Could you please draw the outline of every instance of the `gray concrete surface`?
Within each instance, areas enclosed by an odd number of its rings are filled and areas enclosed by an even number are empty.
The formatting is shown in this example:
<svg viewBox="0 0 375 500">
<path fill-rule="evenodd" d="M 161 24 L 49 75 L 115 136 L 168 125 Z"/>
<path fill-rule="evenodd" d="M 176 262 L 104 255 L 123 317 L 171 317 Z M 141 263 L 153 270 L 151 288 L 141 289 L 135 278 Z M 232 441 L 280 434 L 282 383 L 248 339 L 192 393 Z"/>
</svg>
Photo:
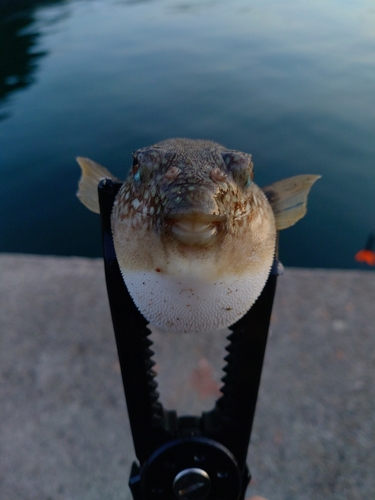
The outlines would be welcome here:
<svg viewBox="0 0 375 500">
<path fill-rule="evenodd" d="M 128 497 L 127 482 L 133 451 L 108 307 L 101 260 L 3 255 L 0 259 L 0 423 L 0 500 L 123 500 Z M 375 400 L 374 377 L 375 347 L 375 274 L 370 272 L 288 269 L 279 282 L 249 458 L 253 479 L 249 492 L 263 496 L 270 500 L 372 500 L 375 496 Z M 155 333 L 156 357 L 163 402 L 169 407 L 176 407 L 182 412 L 198 411 L 210 407 L 218 392 L 221 362 L 225 341 L 222 336 L 174 336 Z"/>
</svg>

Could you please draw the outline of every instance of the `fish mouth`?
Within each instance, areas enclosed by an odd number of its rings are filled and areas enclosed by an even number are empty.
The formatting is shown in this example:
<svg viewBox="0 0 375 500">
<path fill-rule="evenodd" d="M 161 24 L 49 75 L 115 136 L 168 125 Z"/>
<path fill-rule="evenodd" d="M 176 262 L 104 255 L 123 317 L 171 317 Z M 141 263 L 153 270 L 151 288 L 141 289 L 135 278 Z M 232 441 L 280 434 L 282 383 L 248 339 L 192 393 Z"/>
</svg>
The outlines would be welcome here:
<svg viewBox="0 0 375 500">
<path fill-rule="evenodd" d="M 165 220 L 165 228 L 171 237 L 181 243 L 191 246 L 206 246 L 215 242 L 217 239 L 221 231 L 226 218 L 215 215 L 208 215 L 200 213 L 193 213 L 195 214 L 173 215 L 169 215 Z"/>
</svg>

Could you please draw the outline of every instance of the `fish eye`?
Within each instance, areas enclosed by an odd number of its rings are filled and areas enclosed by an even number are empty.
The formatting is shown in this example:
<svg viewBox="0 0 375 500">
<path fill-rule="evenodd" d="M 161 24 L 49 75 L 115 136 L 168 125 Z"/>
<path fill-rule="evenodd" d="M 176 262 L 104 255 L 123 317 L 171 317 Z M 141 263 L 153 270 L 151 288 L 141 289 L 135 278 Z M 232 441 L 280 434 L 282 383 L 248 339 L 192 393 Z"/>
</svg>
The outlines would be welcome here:
<svg viewBox="0 0 375 500">
<path fill-rule="evenodd" d="M 136 184 L 140 184 L 141 182 L 141 171 L 140 166 L 138 162 L 138 156 L 136 152 L 134 152 L 133 155 L 133 163 L 132 168 L 133 178 Z"/>
<path fill-rule="evenodd" d="M 146 149 L 139 150 L 133 153 L 133 165 L 132 169 L 134 182 L 139 185 L 141 183 L 148 183 L 152 178 L 155 172 L 161 164 L 161 153 L 158 149 L 154 148 L 144 148 Z"/>
<path fill-rule="evenodd" d="M 252 181 L 249 169 L 247 168 L 245 169 L 236 169 L 232 171 L 233 178 L 235 181 L 241 188 L 246 189 L 251 185 Z"/>
<path fill-rule="evenodd" d="M 133 172 L 133 177 L 134 181 L 138 184 L 140 184 L 141 180 L 140 169 L 138 169 L 134 174 Z"/>
<path fill-rule="evenodd" d="M 225 152 L 222 156 L 225 164 L 229 170 L 232 174 L 233 179 L 240 188 L 245 189 L 249 188 L 252 183 L 253 179 L 253 166 L 250 154 L 246 154 L 234 152 Z"/>
<path fill-rule="evenodd" d="M 249 175 L 246 181 L 245 188 L 245 189 L 249 187 L 251 185 L 253 178 L 252 180 L 252 176 L 249 172 Z"/>
</svg>

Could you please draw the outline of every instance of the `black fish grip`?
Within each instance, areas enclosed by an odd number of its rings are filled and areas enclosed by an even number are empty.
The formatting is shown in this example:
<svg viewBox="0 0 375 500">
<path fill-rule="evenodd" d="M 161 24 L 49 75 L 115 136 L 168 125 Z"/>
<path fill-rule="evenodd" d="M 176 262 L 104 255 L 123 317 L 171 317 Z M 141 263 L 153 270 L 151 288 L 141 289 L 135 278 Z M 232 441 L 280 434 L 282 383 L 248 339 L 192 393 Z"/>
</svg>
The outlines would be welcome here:
<svg viewBox="0 0 375 500">
<path fill-rule="evenodd" d="M 231 328 L 225 361 L 222 395 L 216 402 L 212 411 L 202 413 L 200 417 L 183 416 L 178 417 L 175 411 L 166 411 L 160 403 L 155 378 L 152 345 L 147 322 L 135 305 L 123 281 L 116 257 L 113 243 L 110 218 L 115 197 L 121 184 L 105 178 L 98 187 L 101 218 L 106 281 L 131 429 L 136 453 L 139 464 L 133 463 L 129 483 L 134 500 L 242 500 L 251 477 L 246 462 L 247 453 L 253 421 L 279 266 L 276 260 L 265 287 L 253 307 L 238 321 Z"/>
</svg>

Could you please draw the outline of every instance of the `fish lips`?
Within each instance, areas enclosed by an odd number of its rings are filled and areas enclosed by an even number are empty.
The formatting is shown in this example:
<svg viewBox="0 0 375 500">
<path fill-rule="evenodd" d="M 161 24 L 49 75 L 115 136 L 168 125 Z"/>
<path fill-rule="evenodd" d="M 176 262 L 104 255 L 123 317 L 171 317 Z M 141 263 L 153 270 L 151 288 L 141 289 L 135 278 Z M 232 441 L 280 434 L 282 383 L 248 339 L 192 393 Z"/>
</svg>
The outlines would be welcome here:
<svg viewBox="0 0 375 500">
<path fill-rule="evenodd" d="M 200 212 L 192 212 L 190 213 L 176 214 L 170 213 L 164 217 L 163 224 L 164 234 L 176 241 L 187 246 L 196 247 L 203 247 L 215 244 L 222 234 L 226 224 L 226 217 L 211 214 L 207 214 Z"/>
</svg>

